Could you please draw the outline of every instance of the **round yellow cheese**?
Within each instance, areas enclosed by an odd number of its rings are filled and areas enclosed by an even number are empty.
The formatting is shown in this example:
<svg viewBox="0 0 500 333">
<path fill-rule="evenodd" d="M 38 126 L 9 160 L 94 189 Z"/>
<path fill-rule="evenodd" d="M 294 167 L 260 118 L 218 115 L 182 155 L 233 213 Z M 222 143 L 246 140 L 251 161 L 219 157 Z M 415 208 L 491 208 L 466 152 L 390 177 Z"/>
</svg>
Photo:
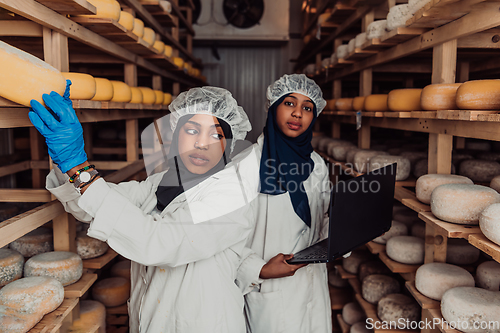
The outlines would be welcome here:
<svg viewBox="0 0 500 333">
<path fill-rule="evenodd" d="M 156 95 L 154 91 L 150 88 L 146 87 L 137 87 L 141 90 L 143 97 L 143 104 L 155 104 L 156 99 Z"/>
<path fill-rule="evenodd" d="M 80 300 L 80 318 L 74 321 L 72 325 L 70 330 L 83 329 L 81 328 L 91 327 L 97 324 L 101 328 L 106 328 L 106 311 L 105 306 L 101 303 L 97 301 L 93 300 Z"/>
<path fill-rule="evenodd" d="M 134 27 L 132 31 L 132 33 L 136 35 L 141 38 L 143 37 L 144 33 L 144 23 L 142 20 L 135 18 L 134 21 Z"/>
<path fill-rule="evenodd" d="M 121 277 L 113 277 L 99 281 L 93 286 L 92 291 L 92 295 L 94 299 L 102 303 L 107 307 L 114 307 L 119 306 L 126 303 L 126 302 L 130 296 L 130 281 L 125 278 Z"/>
<path fill-rule="evenodd" d="M 364 110 L 364 105 L 365 97 L 363 96 L 359 96 L 361 97 L 355 97 L 352 104 L 354 111 L 360 111 Z"/>
<path fill-rule="evenodd" d="M 171 57 L 172 57 L 173 52 L 173 48 L 169 45 L 165 45 L 164 53 L 166 57 L 170 58 Z"/>
<path fill-rule="evenodd" d="M 23 256 L 27 258 L 43 253 L 53 251 L 53 231 L 49 228 L 41 227 L 34 230 L 10 243 L 10 248 L 18 252 Z"/>
<path fill-rule="evenodd" d="M 77 100 L 90 100 L 95 96 L 96 92 L 96 82 L 93 76 L 87 74 L 79 73 L 71 73 L 63 72 L 64 78 L 71 80 L 72 83 L 70 87 L 70 99 Z"/>
<path fill-rule="evenodd" d="M 152 46 L 154 44 L 155 40 L 155 35 L 156 35 L 153 29 L 146 27 L 144 29 L 143 40 L 150 46 Z"/>
<path fill-rule="evenodd" d="M 131 14 L 127 12 L 123 11 L 121 11 L 120 18 L 118 23 L 122 25 L 123 27 L 129 31 L 133 31 L 134 27 L 134 16 Z"/>
<path fill-rule="evenodd" d="M 459 109 L 482 110 L 496 110 L 500 109 L 500 80 L 478 80 L 476 81 L 468 81 L 464 83 L 458 88 L 456 96 L 456 103 Z"/>
<path fill-rule="evenodd" d="M 341 99 L 337 99 L 335 103 L 335 108 L 340 111 L 351 111 L 353 110 L 352 106 L 353 100 L 352 98 L 339 98 Z"/>
<path fill-rule="evenodd" d="M 157 40 L 156 40 L 153 45 L 153 48 L 157 50 L 160 54 L 164 54 L 165 50 L 165 43 L 163 41 Z"/>
<path fill-rule="evenodd" d="M 28 277 L 31 276 L 47 276 L 52 277 L 59 281 L 64 286 L 72 284 L 76 282 L 81 278 L 83 269 L 82 260 L 76 253 L 61 251 L 54 251 L 41 254 L 32 257 L 25 263 L 24 272 L 24 276 Z"/>
<path fill-rule="evenodd" d="M 173 57 L 172 59 L 175 65 L 180 68 L 183 68 L 184 60 L 182 58 L 178 57 Z"/>
<path fill-rule="evenodd" d="M 24 258 L 19 252 L 9 249 L 0 249 L 0 288 L 9 283 L 18 279 L 22 277 L 24 262 Z"/>
<path fill-rule="evenodd" d="M 164 95 L 163 91 L 159 90 L 154 90 L 155 96 L 156 96 L 155 99 L 155 103 L 153 104 L 161 104 L 163 103 Z"/>
<path fill-rule="evenodd" d="M 391 91 L 388 95 L 388 102 L 387 100 L 389 110 L 394 111 L 416 111 L 421 110 L 420 100 L 422 89 L 396 89 Z"/>
<path fill-rule="evenodd" d="M 10 45 L 0 41 L 0 72 L 2 73 L 0 81 L 0 96 L 12 101 L 26 106 L 30 106 L 30 102 L 33 98 L 43 104 L 42 95 L 47 94 L 53 91 L 63 95 L 66 85 L 66 81 L 63 75 L 53 67 L 36 57 Z"/>
<path fill-rule="evenodd" d="M 130 87 L 132 94 L 132 99 L 131 97 L 130 103 L 136 103 L 138 104 L 143 102 L 143 97 L 142 92 L 139 88 L 135 87 Z"/>
<path fill-rule="evenodd" d="M 164 93 L 163 105 L 169 105 L 172 101 L 172 95 L 169 93 Z"/>
<path fill-rule="evenodd" d="M 425 87 L 422 90 L 420 103 L 423 110 L 455 110 L 458 108 L 456 104 L 456 94 L 457 90 L 461 85 L 461 83 L 455 83 L 453 84 L 432 84 Z"/>
<path fill-rule="evenodd" d="M 110 18 L 119 21 L 121 12 L 120 4 L 115 0 L 86 0 L 90 3 L 96 7 L 96 15 L 81 15 L 83 16 L 95 18 Z"/>
<path fill-rule="evenodd" d="M 104 78 L 95 78 L 96 84 L 96 92 L 95 96 L 90 100 L 99 101 L 108 101 L 112 99 L 114 94 L 113 87 L 112 83 L 108 80 Z"/>
<path fill-rule="evenodd" d="M 336 109 L 336 99 L 332 99 L 325 101 L 327 102 L 327 106 L 326 109 L 331 111 L 335 111 Z"/>
<path fill-rule="evenodd" d="M 108 249 L 108 244 L 97 239 L 87 236 L 86 231 L 82 231 L 77 234 L 76 241 L 77 252 L 79 256 L 83 259 L 89 259 L 98 257 L 106 253 Z"/>
<path fill-rule="evenodd" d="M 190 67 L 189 64 L 190 63 L 184 62 L 183 67 L 185 72 L 188 72 Z"/>
<path fill-rule="evenodd" d="M 110 271 L 111 276 L 118 277 L 122 277 L 126 278 L 130 280 L 131 274 L 130 272 L 131 268 L 131 261 L 129 260 L 125 260 L 119 262 L 112 266 L 111 270 Z"/>
<path fill-rule="evenodd" d="M 364 106 L 364 110 L 369 111 L 387 111 L 388 109 L 388 95 L 386 94 L 373 94 L 365 97 Z"/>
<path fill-rule="evenodd" d="M 113 98 L 110 100 L 113 102 L 125 102 L 129 103 L 132 98 L 132 93 L 130 88 L 126 83 L 119 81 L 111 81 L 111 82 L 113 86 Z"/>
</svg>

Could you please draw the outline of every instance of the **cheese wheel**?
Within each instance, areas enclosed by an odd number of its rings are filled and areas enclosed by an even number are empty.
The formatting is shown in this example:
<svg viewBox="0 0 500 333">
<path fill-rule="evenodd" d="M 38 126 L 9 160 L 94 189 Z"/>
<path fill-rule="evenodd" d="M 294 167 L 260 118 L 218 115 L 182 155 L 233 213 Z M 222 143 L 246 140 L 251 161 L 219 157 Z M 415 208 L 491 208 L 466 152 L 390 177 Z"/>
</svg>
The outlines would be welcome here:
<svg viewBox="0 0 500 333">
<path fill-rule="evenodd" d="M 82 264 L 82 259 L 75 253 L 63 251 L 55 251 L 41 254 L 34 256 L 25 262 L 24 273 L 25 277 L 34 276 L 47 276 L 52 277 L 61 282 L 63 286 L 67 286 L 76 282 L 81 278 L 83 269 Z"/>
<path fill-rule="evenodd" d="M 457 287 L 449 290 L 443 295 L 441 303 L 441 312 L 445 321 L 450 322 L 457 323 L 456 328 L 465 333 L 476 333 L 499 332 L 498 326 L 500 309 L 500 293 L 473 287 Z"/>
<path fill-rule="evenodd" d="M 113 98 L 110 100 L 113 102 L 125 102 L 127 103 L 131 101 L 132 97 L 132 92 L 129 86 L 125 83 L 120 81 L 109 81 L 112 83 L 113 87 Z"/>
<path fill-rule="evenodd" d="M 495 176 L 491 181 L 489 186 L 494 189 L 498 192 L 500 192 L 500 174 L 499 176 Z"/>
<path fill-rule="evenodd" d="M 349 284 L 347 280 L 343 279 L 342 278 L 336 270 L 330 270 L 328 274 L 328 280 L 330 285 L 337 288 L 342 288 L 348 286 Z"/>
<path fill-rule="evenodd" d="M 409 177 L 411 168 L 409 160 L 403 157 L 399 156 L 382 155 L 378 155 L 371 158 L 369 164 L 369 171 L 372 172 L 377 169 L 382 168 L 388 165 L 395 163 L 397 164 L 396 169 L 396 181 L 400 181 L 405 180 Z"/>
<path fill-rule="evenodd" d="M 426 157 L 425 159 L 421 159 L 419 160 L 415 163 L 413 173 L 416 178 L 418 178 L 426 174 L 428 174 L 428 160 Z M 450 172 L 453 175 L 456 171 L 455 166 L 451 163 Z"/>
<path fill-rule="evenodd" d="M 46 252 L 53 251 L 53 231 L 49 228 L 41 227 L 32 231 L 25 235 L 10 243 L 10 248 L 20 253 L 24 257 L 28 258 Z"/>
<path fill-rule="evenodd" d="M 70 87 L 70 99 L 77 100 L 90 100 L 95 96 L 96 92 L 96 82 L 93 76 L 87 74 L 79 73 L 70 73 L 62 72 L 63 76 L 67 79 L 71 80 L 72 83 Z"/>
<path fill-rule="evenodd" d="M 369 169 L 369 165 L 371 158 L 381 155 L 387 155 L 389 154 L 383 151 L 369 150 L 359 150 L 354 156 L 354 166 L 357 171 L 361 173 L 367 172 Z"/>
<path fill-rule="evenodd" d="M 491 205 L 490 205 L 483 210 L 480 214 L 479 219 L 479 225 L 482 232 L 486 238 L 499 245 L 500 245 L 500 204 L 496 203 Z"/>
<path fill-rule="evenodd" d="M 391 227 L 389 230 L 382 235 L 374 239 L 373 238 L 373 242 L 380 244 L 386 244 L 389 239 L 393 237 L 398 236 L 407 235 L 408 233 L 408 227 L 404 224 L 398 221 L 394 220 L 392 220 Z"/>
<path fill-rule="evenodd" d="M 330 99 L 326 101 L 327 103 L 326 109 L 331 111 L 335 111 L 336 109 L 336 99 Z"/>
<path fill-rule="evenodd" d="M 359 265 L 364 262 L 368 261 L 372 259 L 372 255 L 367 251 L 363 250 L 356 250 L 352 252 L 352 253 L 348 258 L 344 258 L 342 261 L 342 265 L 344 269 L 348 272 L 353 274 L 357 274 L 358 272 Z"/>
<path fill-rule="evenodd" d="M 336 52 L 337 59 L 343 59 L 349 54 L 348 47 L 349 49 L 348 45 L 341 45 L 337 47 Z"/>
<path fill-rule="evenodd" d="M 428 153 L 427 152 L 409 151 L 404 151 L 399 154 L 399 155 L 406 158 L 410 161 L 410 164 L 413 171 L 414 169 L 415 164 L 418 160 L 425 159 L 428 157 Z"/>
<path fill-rule="evenodd" d="M 336 100 L 335 105 L 336 110 L 343 111 L 351 111 L 353 110 L 352 106 L 353 100 L 352 98 L 341 98 Z"/>
<path fill-rule="evenodd" d="M 130 281 L 122 277 L 113 277 L 99 281 L 93 286 L 92 291 L 92 295 L 94 299 L 100 302 L 107 307 L 114 307 L 119 306 L 125 304 L 130 296 Z"/>
<path fill-rule="evenodd" d="M 389 92 L 388 97 L 388 106 L 389 110 L 394 111 L 416 111 L 421 110 L 420 102 L 422 89 L 396 89 Z"/>
<path fill-rule="evenodd" d="M 414 211 L 409 209 L 404 209 L 393 213 L 393 220 L 395 220 L 399 222 L 404 224 L 409 229 L 415 223 L 419 221 L 422 221 L 418 218 L 418 214 Z"/>
<path fill-rule="evenodd" d="M 142 92 L 139 88 L 135 87 L 130 87 L 132 95 L 132 97 L 129 103 L 134 103 L 139 104 L 143 102 L 143 97 Z"/>
<path fill-rule="evenodd" d="M 331 13 L 324 13 L 320 15 L 319 16 L 317 20 L 317 24 L 320 25 L 326 22 L 331 15 Z"/>
<path fill-rule="evenodd" d="M 364 299 L 368 302 L 373 304 L 377 304 L 379 300 L 385 296 L 390 294 L 399 293 L 400 289 L 399 282 L 395 279 L 389 276 L 385 275 L 374 274 L 368 276 L 363 280 L 362 285 L 362 295 Z"/>
<path fill-rule="evenodd" d="M 369 111 L 387 111 L 388 109 L 388 95 L 386 94 L 373 94 L 365 97 L 364 106 L 364 110 Z"/>
<path fill-rule="evenodd" d="M 354 162 L 354 159 L 357 152 L 363 150 L 356 147 L 352 147 L 347 151 L 346 156 L 346 162 L 350 164 L 351 167 L 355 167 L 353 166 Z"/>
<path fill-rule="evenodd" d="M 333 142 L 339 141 L 338 140 L 327 137 L 324 137 L 320 139 L 318 145 L 318 149 L 321 151 L 327 152 L 328 143 L 329 145 L 332 141 Z"/>
<path fill-rule="evenodd" d="M 331 151 L 331 156 L 337 161 L 345 161 L 347 153 L 350 149 L 355 148 L 354 144 L 350 143 L 346 143 L 345 145 L 341 145 L 333 147 Z"/>
<path fill-rule="evenodd" d="M 155 104 L 156 99 L 156 95 L 152 88 L 145 87 L 137 87 L 141 90 L 143 98 L 143 104 Z"/>
<path fill-rule="evenodd" d="M 465 160 L 460 163 L 459 174 L 468 177 L 472 180 L 476 182 L 490 182 L 495 176 L 500 175 L 500 163 L 494 161 L 476 160 L 472 159 L 470 160 Z"/>
<path fill-rule="evenodd" d="M 477 267 L 476 272 L 476 282 L 477 286 L 487 290 L 499 292 L 500 288 L 500 263 L 493 261 L 487 261 L 482 263 Z"/>
<path fill-rule="evenodd" d="M 92 100 L 97 101 L 110 101 L 113 97 L 114 91 L 113 84 L 108 80 L 104 78 L 95 78 L 96 86 L 96 93 Z"/>
<path fill-rule="evenodd" d="M 164 52 L 165 56 L 169 58 L 172 57 L 173 52 L 173 48 L 169 45 L 165 45 L 165 49 Z"/>
<path fill-rule="evenodd" d="M 389 322 L 399 322 L 402 318 L 405 322 L 409 321 L 414 322 L 420 319 L 421 309 L 418 303 L 412 298 L 402 294 L 397 293 L 387 295 L 380 299 L 377 306 L 377 312 L 378 316 L 382 321 Z"/>
<path fill-rule="evenodd" d="M 363 44 L 367 41 L 367 33 L 365 32 L 359 33 L 361 34 L 356 35 L 355 40 L 355 48 L 361 48 Z"/>
<path fill-rule="evenodd" d="M 131 261 L 129 260 L 125 260 L 119 262 L 112 266 L 111 270 L 110 271 L 111 276 L 116 277 L 122 277 L 126 278 L 130 280 L 131 272 L 130 274 L 131 268 Z"/>
<path fill-rule="evenodd" d="M 98 257 L 106 253 L 108 249 L 108 244 L 97 239 L 87 236 L 87 232 L 81 232 L 77 234 L 76 242 L 77 254 L 83 259 L 89 259 Z"/>
<path fill-rule="evenodd" d="M 391 272 L 387 266 L 379 260 L 374 260 L 370 261 L 364 262 L 359 265 L 358 272 L 359 281 L 363 281 L 367 276 L 375 274 L 389 275 L 392 273 Z"/>
<path fill-rule="evenodd" d="M 412 16 L 409 13 L 409 4 L 403 4 L 401 5 L 397 5 L 390 8 L 387 17 L 387 25 L 386 30 L 391 31 L 397 28 L 406 26 L 406 21 Z"/>
<path fill-rule="evenodd" d="M 495 161 L 499 162 L 500 160 L 500 153 L 496 152 L 482 152 L 484 153 L 479 153 L 477 156 L 478 159 L 482 160 Z"/>
<path fill-rule="evenodd" d="M 328 151 L 329 156 L 333 156 L 334 155 L 333 150 L 336 148 L 334 147 L 345 146 L 352 146 L 354 145 L 350 142 L 341 140 L 334 143 L 330 143 L 327 148 L 327 153 Z"/>
<path fill-rule="evenodd" d="M 387 241 L 386 248 L 386 252 L 388 257 L 398 262 L 405 264 L 422 264 L 424 261 L 424 256 L 425 244 L 424 239 L 412 236 L 396 236 L 391 238 Z"/>
<path fill-rule="evenodd" d="M 381 38 L 381 37 L 387 33 L 386 26 L 387 28 L 387 20 L 378 20 L 369 24 L 367 28 L 367 39 Z"/>
<path fill-rule="evenodd" d="M 134 23 L 135 23 L 133 15 L 127 12 L 123 11 L 121 11 L 120 18 L 118 22 L 121 25 L 127 30 L 129 31 L 133 31 L 134 27 Z"/>
<path fill-rule="evenodd" d="M 60 282 L 53 278 L 45 276 L 37 276 L 35 277 L 25 277 L 10 283 L 0 290 L 0 305 L 8 306 L 19 312 L 29 313 L 27 314 L 40 313 L 45 314 L 53 311 L 64 301 L 64 288 Z"/>
<path fill-rule="evenodd" d="M 364 321 L 366 318 L 365 312 L 357 302 L 352 302 L 345 304 L 343 308 L 342 309 L 342 318 L 346 324 L 351 325 L 361 321 Z"/>
<path fill-rule="evenodd" d="M 144 29 L 144 33 L 142 37 L 145 42 L 150 46 L 151 46 L 154 44 L 156 35 L 155 31 L 153 29 L 146 27 Z"/>
<path fill-rule="evenodd" d="M 425 296 L 435 300 L 440 300 L 446 291 L 452 288 L 459 287 L 474 287 L 474 278 L 468 271 L 461 267 L 449 264 L 435 262 L 437 263 L 430 263 L 422 265 L 417 269 L 415 277 L 415 286 L 418 291 Z"/>
<path fill-rule="evenodd" d="M 373 330 L 367 328 L 366 323 L 364 322 L 358 322 L 351 326 L 349 330 L 349 333 L 373 333 Z"/>
<path fill-rule="evenodd" d="M 446 262 L 452 264 L 463 265 L 467 265 L 475 263 L 479 259 L 480 251 L 476 248 L 470 244 L 464 239 L 448 239 L 447 247 L 447 251 Z"/>
<path fill-rule="evenodd" d="M 348 49 L 347 49 L 349 54 L 353 53 L 355 49 L 355 38 L 351 39 L 348 43 Z"/>
<path fill-rule="evenodd" d="M 463 153 L 454 151 L 452 153 L 452 163 L 458 166 L 463 160 L 471 159 L 475 159 L 474 158 L 471 154 L 467 153 Z"/>
<path fill-rule="evenodd" d="M 479 221 L 479 215 L 483 209 L 491 204 L 500 202 L 500 194 L 493 189 L 480 185 L 458 184 L 444 184 L 435 188 L 431 195 L 431 210 L 434 215 L 440 219 L 449 222 L 460 224 L 477 225 Z"/>
<path fill-rule="evenodd" d="M 415 190 L 417 199 L 422 202 L 428 204 L 430 203 L 431 195 L 432 191 L 438 186 L 445 184 L 473 184 L 472 180 L 466 177 L 457 175 L 433 174 L 429 174 L 421 176 L 417 180 Z"/>
<path fill-rule="evenodd" d="M 164 97 L 164 93 L 160 90 L 154 90 L 155 96 L 155 103 L 153 104 L 162 104 L 163 102 Z"/>
<path fill-rule="evenodd" d="M 365 98 L 364 96 L 354 97 L 352 104 L 352 107 L 354 111 L 360 111 L 364 110 L 364 104 Z"/>
<path fill-rule="evenodd" d="M 474 110 L 496 110 L 500 109 L 500 80 L 477 80 L 475 81 L 468 81 L 462 84 L 458 89 L 456 95 L 456 103 L 459 109 Z"/>
<path fill-rule="evenodd" d="M 417 237 L 424 239 L 425 239 L 425 232 L 426 226 L 425 222 L 421 221 L 418 221 L 411 226 L 411 235 Z"/>
<path fill-rule="evenodd" d="M 165 43 L 163 41 L 157 40 L 153 43 L 153 48 L 157 50 L 159 54 L 164 54 L 165 48 Z"/>
<path fill-rule="evenodd" d="M 461 83 L 456 83 L 454 84 L 432 84 L 424 87 L 421 94 L 420 103 L 423 110 L 454 110 L 458 109 L 456 102 L 456 93 L 458 88 L 460 87 Z"/>
<path fill-rule="evenodd" d="M 163 105 L 169 105 L 172 101 L 172 95 L 169 93 L 164 93 Z"/>
<path fill-rule="evenodd" d="M 323 134 L 321 133 L 313 133 L 313 138 L 311 140 L 311 144 L 314 149 L 318 148 L 319 142 L 319 140 L 324 138 Z"/>
<path fill-rule="evenodd" d="M 482 140 L 471 140 L 467 139 L 465 143 L 465 148 L 471 150 L 485 151 L 489 151 L 491 150 L 491 146 L 490 142 Z"/>
<path fill-rule="evenodd" d="M 82 329 L 87 327 L 91 327 L 97 324 L 101 328 L 104 330 L 106 326 L 106 311 L 105 306 L 101 303 L 97 301 L 93 300 L 80 300 L 80 315 L 79 319 L 75 320 L 71 326 L 70 330 Z"/>
<path fill-rule="evenodd" d="M 42 314 L 34 313 L 36 314 L 30 314 L 22 313 L 17 311 L 12 308 L 2 305 L 0 305 L 0 327 L 3 333 L 9 333 L 28 332 L 32 328 L 43 318 Z"/>
<path fill-rule="evenodd" d="M 184 60 L 182 58 L 178 57 L 173 57 L 172 59 L 175 65 L 179 68 L 183 68 L 184 62 Z"/>
<path fill-rule="evenodd" d="M 26 106 L 30 106 L 30 102 L 33 98 L 43 104 L 42 95 L 47 94 L 53 91 L 63 95 L 66 85 L 66 81 L 63 75 L 53 67 L 36 57 L 1 41 L 0 42 L 0 59 L 2 78 L 0 81 L 0 96 L 19 104 Z"/>
<path fill-rule="evenodd" d="M 132 31 L 132 33 L 139 37 L 140 38 L 142 38 L 144 34 L 144 22 L 141 20 L 137 18 L 135 18 L 134 21 L 134 27 Z"/>
<path fill-rule="evenodd" d="M 5 285 L 22 277 L 24 262 L 24 257 L 18 252 L 13 250 L 7 249 L 0 249 L 0 287 Z"/>
<path fill-rule="evenodd" d="M 86 0 L 90 3 L 96 7 L 96 15 L 82 15 L 80 16 L 95 18 L 110 18 L 114 20 L 119 21 L 121 13 L 121 8 L 119 3 L 115 0 Z"/>
</svg>

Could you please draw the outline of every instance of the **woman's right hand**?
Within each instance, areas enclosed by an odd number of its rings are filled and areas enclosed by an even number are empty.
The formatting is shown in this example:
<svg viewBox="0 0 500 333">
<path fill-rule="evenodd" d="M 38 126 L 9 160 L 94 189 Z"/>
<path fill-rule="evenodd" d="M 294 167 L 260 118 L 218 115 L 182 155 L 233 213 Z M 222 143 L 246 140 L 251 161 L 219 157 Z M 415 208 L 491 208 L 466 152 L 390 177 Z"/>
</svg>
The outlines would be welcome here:
<svg viewBox="0 0 500 333">
<path fill-rule="evenodd" d="M 262 267 L 259 278 L 263 279 L 267 279 L 280 278 L 284 277 L 293 276 L 297 270 L 308 265 L 306 264 L 289 265 L 286 261 L 292 259 L 294 254 L 288 254 L 286 255 L 281 253 L 273 257 Z"/>
</svg>

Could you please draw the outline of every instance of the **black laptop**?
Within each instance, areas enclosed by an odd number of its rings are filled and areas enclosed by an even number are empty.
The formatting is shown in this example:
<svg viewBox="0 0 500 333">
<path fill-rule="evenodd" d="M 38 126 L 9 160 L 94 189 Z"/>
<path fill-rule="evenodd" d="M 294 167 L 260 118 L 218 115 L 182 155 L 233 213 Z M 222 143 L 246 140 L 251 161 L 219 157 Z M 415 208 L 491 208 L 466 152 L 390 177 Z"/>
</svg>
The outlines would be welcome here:
<svg viewBox="0 0 500 333">
<path fill-rule="evenodd" d="M 332 189 L 331 194 L 329 222 L 329 237 L 295 254 L 293 258 L 286 262 L 292 264 L 315 263 L 325 263 L 341 257 L 359 246 L 368 242 L 388 231 L 391 226 L 395 183 L 396 163 L 387 166 L 348 180 L 339 181 Z"/>
</svg>

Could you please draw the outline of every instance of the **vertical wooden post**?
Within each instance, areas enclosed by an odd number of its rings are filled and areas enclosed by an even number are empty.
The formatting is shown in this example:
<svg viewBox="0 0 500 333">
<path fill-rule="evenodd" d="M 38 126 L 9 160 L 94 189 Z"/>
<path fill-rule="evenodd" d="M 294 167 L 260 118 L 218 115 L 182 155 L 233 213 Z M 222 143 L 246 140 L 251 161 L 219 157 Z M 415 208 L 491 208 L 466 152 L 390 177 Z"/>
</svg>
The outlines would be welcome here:
<svg viewBox="0 0 500 333">
<path fill-rule="evenodd" d="M 319 72 L 321 70 L 322 62 L 321 53 L 317 53 L 319 54 L 316 54 L 316 58 L 315 62 L 316 68 L 316 72 Z"/>
<path fill-rule="evenodd" d="M 369 149 L 370 147 L 370 143 L 371 127 L 363 124 L 358 132 L 358 147 L 362 149 Z"/>
<path fill-rule="evenodd" d="M 162 77 L 159 75 L 153 75 L 152 80 L 152 88 L 155 90 L 163 90 L 162 83 Z"/>
<path fill-rule="evenodd" d="M 372 68 L 367 69 L 363 70 L 360 73 L 360 79 L 359 96 L 367 96 L 371 94 L 372 92 L 372 87 L 373 75 Z"/>
<path fill-rule="evenodd" d="M 331 131 L 331 137 L 335 139 L 340 139 L 341 135 L 341 126 L 340 122 L 332 122 Z"/>
<path fill-rule="evenodd" d="M 138 119 L 133 119 L 129 120 L 126 120 L 126 142 L 127 162 L 133 162 L 138 160 L 139 156 L 139 142 L 138 123 Z"/>
<path fill-rule="evenodd" d="M 193 48 L 193 37 L 192 35 L 188 33 L 187 37 L 187 41 L 186 48 L 189 53 L 192 54 Z M 187 9 L 186 7 L 186 19 L 189 24 L 190 24 L 194 23 L 192 21 L 193 14 L 192 16 L 192 9 L 188 7 Z"/>
<path fill-rule="evenodd" d="M 127 63 L 124 66 L 124 82 L 130 86 L 133 87 L 137 87 L 138 83 L 137 65 L 133 64 Z"/>
<path fill-rule="evenodd" d="M 83 129 L 83 133 L 85 146 L 85 150 L 87 155 L 88 161 L 93 160 L 93 150 L 92 129 L 92 123 L 83 123 L 82 125 Z"/>
<path fill-rule="evenodd" d="M 451 159 L 453 144 L 453 136 L 444 134 L 440 134 L 430 133 L 429 136 L 429 152 L 428 173 L 431 174 L 435 173 L 444 174 L 451 174 Z"/>
</svg>

